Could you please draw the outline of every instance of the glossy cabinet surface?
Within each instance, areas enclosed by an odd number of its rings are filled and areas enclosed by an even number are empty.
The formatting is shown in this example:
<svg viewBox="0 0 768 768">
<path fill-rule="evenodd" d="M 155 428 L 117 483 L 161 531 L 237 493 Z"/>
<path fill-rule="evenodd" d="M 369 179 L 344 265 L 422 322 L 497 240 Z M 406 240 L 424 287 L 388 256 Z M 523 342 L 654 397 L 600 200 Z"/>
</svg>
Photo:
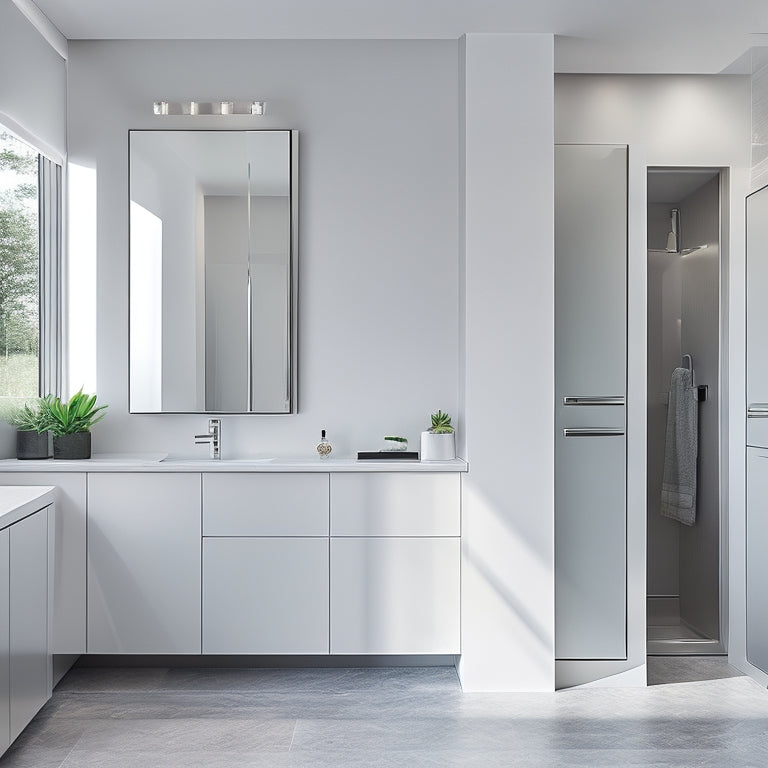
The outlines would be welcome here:
<svg viewBox="0 0 768 768">
<path fill-rule="evenodd" d="M 768 186 L 747 196 L 746 204 L 746 357 L 747 442 L 751 446 L 768 447 L 768 302 L 765 297 L 768 290 Z"/>
<path fill-rule="evenodd" d="M 305 537 L 223 537 L 203 539 L 203 653 L 218 654 L 327 654 L 329 649 L 328 638 L 328 537 L 309 538 Z"/>
<path fill-rule="evenodd" d="M 558 145 L 555 149 L 555 485 L 555 652 L 557 660 L 627 659 L 626 439 L 627 327 L 628 150 L 624 145 Z"/>
<path fill-rule="evenodd" d="M 51 695 L 49 671 L 48 640 L 48 509 L 42 509 L 9 527 L 9 649 L 10 739 L 15 739 L 42 707 Z"/>
<path fill-rule="evenodd" d="M 192 654 L 201 652 L 201 483 L 199 474 L 100 473 L 90 475 L 88 483 L 88 652 L 108 654 Z"/>
<path fill-rule="evenodd" d="M 747 468 L 746 587 L 746 655 L 749 662 L 768 674 L 768 599 L 766 599 L 766 587 L 768 577 L 768 449 L 747 448 Z"/>
<path fill-rule="evenodd" d="M 10 612 L 10 529 L 0 530 L 0 754 L 6 750 L 11 743 L 10 728 Z"/>
</svg>

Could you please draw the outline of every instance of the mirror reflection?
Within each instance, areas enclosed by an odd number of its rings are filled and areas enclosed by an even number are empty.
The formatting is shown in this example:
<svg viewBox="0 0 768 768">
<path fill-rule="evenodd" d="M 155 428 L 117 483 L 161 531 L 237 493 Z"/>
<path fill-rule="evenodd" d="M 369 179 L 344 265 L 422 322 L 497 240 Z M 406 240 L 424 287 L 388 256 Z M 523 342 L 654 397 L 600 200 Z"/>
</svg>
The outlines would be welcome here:
<svg viewBox="0 0 768 768">
<path fill-rule="evenodd" d="M 184 412 L 287 413 L 296 411 L 294 351 L 295 347 L 296 217 L 297 135 L 291 131 L 130 131 L 130 411 L 134 413 Z"/>
</svg>

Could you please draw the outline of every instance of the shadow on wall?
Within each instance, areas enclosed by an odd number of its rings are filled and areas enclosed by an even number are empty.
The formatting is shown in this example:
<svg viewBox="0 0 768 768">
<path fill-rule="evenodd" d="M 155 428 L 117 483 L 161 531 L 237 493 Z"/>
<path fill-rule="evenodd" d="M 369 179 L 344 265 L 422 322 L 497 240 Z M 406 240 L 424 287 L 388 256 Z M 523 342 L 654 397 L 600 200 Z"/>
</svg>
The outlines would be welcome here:
<svg viewBox="0 0 768 768">
<path fill-rule="evenodd" d="M 512 498 L 497 502 L 464 483 L 463 511 L 471 510 L 469 517 L 464 516 L 463 527 L 463 615 L 479 612 L 493 619 L 494 623 L 513 628 L 517 652 L 524 651 L 531 677 L 541 679 L 552 674 L 554 659 L 554 552 L 549 562 L 527 542 L 524 532 L 514 526 L 514 513 L 527 514 L 524 510 L 515 507 Z M 462 651 L 469 650 L 463 641 L 471 627 L 465 625 L 462 641 Z M 484 630 L 490 627 L 483 621 Z"/>
</svg>

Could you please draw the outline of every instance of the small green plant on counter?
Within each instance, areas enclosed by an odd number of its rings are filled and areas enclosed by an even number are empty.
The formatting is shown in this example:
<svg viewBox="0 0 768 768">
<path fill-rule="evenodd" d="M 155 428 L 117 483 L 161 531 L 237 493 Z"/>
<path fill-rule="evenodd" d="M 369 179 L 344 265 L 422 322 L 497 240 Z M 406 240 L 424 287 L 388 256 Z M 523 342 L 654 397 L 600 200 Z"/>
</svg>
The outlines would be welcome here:
<svg viewBox="0 0 768 768">
<path fill-rule="evenodd" d="M 448 414 L 438 410 L 438 412 L 431 415 L 431 422 L 432 426 L 428 431 L 435 434 L 444 434 L 453 433 L 454 429 L 451 425 L 451 416 Z"/>
<path fill-rule="evenodd" d="M 51 394 L 44 397 L 30 400 L 18 406 L 13 406 L 4 410 L 2 417 L 9 425 L 16 427 L 18 431 L 33 432 L 43 434 L 51 429 L 51 415 L 50 406 L 54 399 Z"/>
<path fill-rule="evenodd" d="M 406 438 L 399 436 L 386 436 L 385 435 L 384 440 L 389 441 L 391 441 L 399 443 L 403 443 L 407 444 L 408 440 Z"/>
<path fill-rule="evenodd" d="M 78 433 L 87 432 L 106 415 L 103 411 L 109 406 L 105 405 L 95 407 L 97 396 L 84 394 L 81 389 L 70 398 L 68 402 L 64 402 L 58 397 L 52 399 L 50 403 L 50 413 L 51 417 L 50 428 L 56 436 Z"/>
</svg>

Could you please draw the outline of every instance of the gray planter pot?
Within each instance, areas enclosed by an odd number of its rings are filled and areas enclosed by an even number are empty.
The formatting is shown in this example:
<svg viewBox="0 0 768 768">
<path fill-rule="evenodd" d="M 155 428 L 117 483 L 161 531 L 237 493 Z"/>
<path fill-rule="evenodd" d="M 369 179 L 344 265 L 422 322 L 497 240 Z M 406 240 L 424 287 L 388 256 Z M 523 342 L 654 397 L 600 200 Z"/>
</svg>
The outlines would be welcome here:
<svg viewBox="0 0 768 768">
<path fill-rule="evenodd" d="M 23 460 L 38 459 L 47 459 L 51 455 L 50 450 L 49 433 L 40 433 L 33 431 L 17 430 L 16 439 L 16 451 L 17 459 Z"/>
<path fill-rule="evenodd" d="M 53 437 L 53 459 L 89 459 L 91 456 L 91 432 L 80 432 Z"/>
</svg>

